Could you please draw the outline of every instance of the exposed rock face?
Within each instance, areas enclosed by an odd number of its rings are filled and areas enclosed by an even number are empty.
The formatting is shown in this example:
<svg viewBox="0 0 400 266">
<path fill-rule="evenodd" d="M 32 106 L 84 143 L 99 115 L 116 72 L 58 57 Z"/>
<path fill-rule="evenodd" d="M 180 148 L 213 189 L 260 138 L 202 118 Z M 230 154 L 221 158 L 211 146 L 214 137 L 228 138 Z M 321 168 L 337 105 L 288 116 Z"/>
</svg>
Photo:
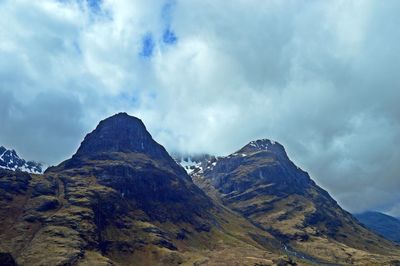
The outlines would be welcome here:
<svg viewBox="0 0 400 266">
<path fill-rule="evenodd" d="M 296 193 L 302 194 L 306 192 L 307 187 L 315 184 L 310 178 L 307 173 L 301 170 L 292 163 L 287 156 L 283 146 L 278 143 L 267 140 L 259 140 L 251 142 L 235 153 L 226 157 L 219 157 L 209 163 L 203 167 L 204 176 L 210 180 L 213 186 L 223 193 L 228 194 L 232 192 L 240 193 L 260 185 L 264 185 L 275 186 L 268 189 L 289 195 Z"/>
<path fill-rule="evenodd" d="M 240 213 L 269 232 L 288 245 L 292 246 L 299 252 L 306 251 L 310 255 L 329 260 L 328 256 L 321 256 L 318 251 L 310 251 L 313 244 L 318 242 L 329 241 L 326 245 L 319 245 L 320 251 L 325 249 L 334 254 L 334 245 L 345 245 L 350 248 L 377 253 L 383 251 L 382 246 L 386 246 L 390 254 L 395 248 L 392 244 L 367 231 L 348 212 L 344 211 L 328 193 L 313 182 L 308 174 L 296 166 L 288 157 L 283 146 L 276 142 L 265 139 L 251 142 L 236 152 L 226 157 L 218 157 L 203 163 L 191 174 L 196 183 L 211 195 L 218 198 L 226 206 Z M 342 250 L 338 249 L 336 256 L 344 263 L 353 257 Z"/>
<path fill-rule="evenodd" d="M 32 161 L 26 161 L 18 156 L 18 155 L 15 150 L 9 150 L 2 146 L 0 146 L 0 168 L 5 169 L 17 171 L 15 170 L 39 174 L 43 172 L 43 168 L 42 164 Z"/>
<path fill-rule="evenodd" d="M 115 152 L 132 153 L 132 152 L 145 154 L 154 159 L 162 159 L 169 160 L 171 159 L 167 151 L 161 145 L 154 141 L 141 120 L 135 117 L 130 116 L 125 113 L 119 113 L 100 122 L 94 131 L 86 136 L 75 156 L 81 157 L 79 156 L 85 157 L 98 154 Z"/>
<path fill-rule="evenodd" d="M 123 197 L 133 200 L 144 211 L 153 218 L 161 221 L 174 220 L 197 221 L 194 216 L 202 214 L 206 218 L 206 210 L 212 207 L 212 203 L 206 195 L 191 180 L 184 170 L 175 162 L 161 145 L 154 141 L 141 120 L 124 113 L 120 113 L 100 122 L 94 131 L 86 136 L 76 154 L 69 160 L 55 168 L 49 169 L 48 173 L 54 172 L 54 170 L 67 172 L 68 174 L 72 171 L 81 171 L 81 174 L 96 176 L 97 182 L 102 185 L 112 188 Z"/>
<path fill-rule="evenodd" d="M 15 261 L 10 253 L 1 253 L 0 251 L 0 266 L 15 266 L 17 265 Z"/>
</svg>

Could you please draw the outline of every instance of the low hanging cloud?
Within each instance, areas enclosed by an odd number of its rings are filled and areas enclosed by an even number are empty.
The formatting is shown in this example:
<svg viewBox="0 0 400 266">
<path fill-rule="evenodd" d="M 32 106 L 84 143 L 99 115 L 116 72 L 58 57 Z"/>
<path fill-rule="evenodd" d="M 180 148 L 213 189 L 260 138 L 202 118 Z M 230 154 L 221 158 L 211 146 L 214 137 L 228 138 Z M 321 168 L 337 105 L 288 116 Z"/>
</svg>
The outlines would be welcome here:
<svg viewBox="0 0 400 266">
<path fill-rule="evenodd" d="M 198 153 L 229 154 L 255 138 L 272 138 L 282 143 L 293 160 L 309 173 L 349 211 L 378 210 L 400 216 L 400 163 L 400 153 L 396 147 L 400 136 L 399 74 L 400 62 L 399 1 L 234 1 L 194 0 L 190 1 L 74 0 L 12 1 L 0 1 L 0 144 L 14 148 L 24 157 L 55 164 L 69 157 L 77 148 L 85 133 L 91 130 L 100 119 L 119 111 L 126 111 L 141 118 L 155 138 L 171 151 Z"/>
</svg>

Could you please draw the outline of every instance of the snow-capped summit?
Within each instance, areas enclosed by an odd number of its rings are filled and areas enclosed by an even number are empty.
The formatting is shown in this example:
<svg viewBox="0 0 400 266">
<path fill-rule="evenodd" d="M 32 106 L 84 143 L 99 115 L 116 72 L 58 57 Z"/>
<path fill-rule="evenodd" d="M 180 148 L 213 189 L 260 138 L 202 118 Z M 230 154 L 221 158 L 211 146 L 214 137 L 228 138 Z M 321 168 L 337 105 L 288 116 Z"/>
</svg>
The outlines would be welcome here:
<svg viewBox="0 0 400 266">
<path fill-rule="evenodd" d="M 12 170 L 16 171 L 17 170 L 32 173 L 39 174 L 43 173 L 43 165 L 39 163 L 32 161 L 26 161 L 18 156 L 18 155 L 14 149 L 9 150 L 2 146 L 0 146 L 0 168 Z"/>
<path fill-rule="evenodd" d="M 267 139 L 258 139 L 260 140 L 255 140 L 250 142 L 246 145 L 236 152 L 236 154 L 246 154 L 257 152 L 268 152 L 273 153 L 277 155 L 285 155 L 286 153 L 284 147 L 279 143 L 275 141 Z"/>
<path fill-rule="evenodd" d="M 174 160 L 183 167 L 189 175 L 195 175 L 201 173 L 204 171 L 212 170 L 218 163 L 219 159 L 239 158 L 239 159 L 255 153 L 262 152 L 268 152 L 277 155 L 287 156 L 283 146 L 279 143 L 275 141 L 267 139 L 258 139 L 250 142 L 239 150 L 227 156 L 217 156 L 206 154 L 193 155 L 187 154 L 183 155 L 178 153 L 173 155 Z"/>
<path fill-rule="evenodd" d="M 276 142 L 272 140 L 266 139 L 262 139 L 258 140 L 252 141 L 247 145 L 253 147 L 254 149 L 263 150 L 263 149 L 267 150 L 269 146 L 277 144 L 276 143 Z"/>
</svg>

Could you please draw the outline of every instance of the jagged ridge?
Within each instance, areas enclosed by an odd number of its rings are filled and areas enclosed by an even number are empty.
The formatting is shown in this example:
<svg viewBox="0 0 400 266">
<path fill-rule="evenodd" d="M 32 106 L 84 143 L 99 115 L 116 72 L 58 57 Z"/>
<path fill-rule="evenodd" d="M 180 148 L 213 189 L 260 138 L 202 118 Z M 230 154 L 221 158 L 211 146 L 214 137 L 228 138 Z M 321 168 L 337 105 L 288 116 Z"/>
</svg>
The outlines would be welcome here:
<svg viewBox="0 0 400 266">
<path fill-rule="evenodd" d="M 16 171 L 17 170 L 32 173 L 41 174 L 43 171 L 43 165 L 39 163 L 32 161 L 26 161 L 18 156 L 18 155 L 15 150 L 9 150 L 2 146 L 0 146 L 0 168 L 12 170 Z"/>
</svg>

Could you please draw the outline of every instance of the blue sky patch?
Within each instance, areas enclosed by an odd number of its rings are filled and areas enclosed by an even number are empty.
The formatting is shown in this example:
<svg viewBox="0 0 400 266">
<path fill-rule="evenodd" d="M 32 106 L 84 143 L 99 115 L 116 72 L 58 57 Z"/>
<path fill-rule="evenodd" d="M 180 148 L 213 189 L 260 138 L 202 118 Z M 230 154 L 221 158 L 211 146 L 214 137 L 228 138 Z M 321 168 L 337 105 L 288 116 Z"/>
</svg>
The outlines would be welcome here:
<svg viewBox="0 0 400 266">
<path fill-rule="evenodd" d="M 145 35 L 142 40 L 142 48 L 140 54 L 141 56 L 146 57 L 151 57 L 153 54 L 155 46 L 155 43 L 153 37 L 151 33 L 149 33 Z"/>
<path fill-rule="evenodd" d="M 77 42 L 76 40 L 72 42 L 72 45 L 75 52 L 79 54 L 82 54 L 82 51 L 78 42 L 78 40 Z"/>
<path fill-rule="evenodd" d="M 174 44 L 176 43 L 178 39 L 174 32 L 168 28 L 164 31 L 163 36 L 163 42 L 166 44 Z"/>
<path fill-rule="evenodd" d="M 165 23 L 169 25 L 172 19 L 172 14 L 173 8 L 175 5 L 175 1 L 171 0 L 167 0 L 165 4 L 163 6 L 161 12 L 161 17 Z"/>
<path fill-rule="evenodd" d="M 87 2 L 88 7 L 94 12 L 97 12 L 101 11 L 102 0 L 86 0 Z"/>
<path fill-rule="evenodd" d="M 172 15 L 173 11 L 174 8 L 176 4 L 175 0 L 166 0 L 165 3 L 162 8 L 161 13 L 161 18 L 163 22 L 165 29 L 162 36 L 162 40 L 164 44 L 170 45 L 175 44 L 178 40 L 178 39 L 175 33 L 171 28 Z"/>
</svg>

